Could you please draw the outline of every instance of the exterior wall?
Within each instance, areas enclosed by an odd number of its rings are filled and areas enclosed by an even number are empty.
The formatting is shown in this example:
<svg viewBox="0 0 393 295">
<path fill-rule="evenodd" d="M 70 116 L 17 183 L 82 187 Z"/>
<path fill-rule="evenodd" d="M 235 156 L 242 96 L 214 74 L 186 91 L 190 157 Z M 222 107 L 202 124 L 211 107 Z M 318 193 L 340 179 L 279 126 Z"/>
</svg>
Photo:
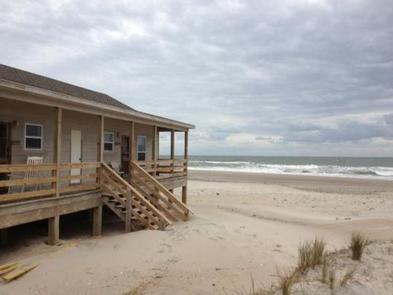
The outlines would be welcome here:
<svg viewBox="0 0 393 295">
<path fill-rule="evenodd" d="M 9 122 L 15 122 L 12 127 L 12 163 L 26 163 L 27 156 L 42 156 L 47 164 L 55 162 L 55 152 L 57 112 L 55 108 L 48 107 L 0 98 L 0 121 Z M 99 116 L 76 112 L 63 109 L 62 132 L 61 162 L 66 163 L 70 162 L 71 156 L 71 130 L 75 129 L 81 130 L 82 138 L 82 162 L 93 162 L 98 161 L 99 157 L 100 121 Z M 130 132 L 130 122 L 108 118 L 105 118 L 104 130 L 114 132 L 115 137 L 114 152 L 104 152 L 104 162 L 121 164 L 121 139 L 123 135 L 129 136 Z M 43 146 L 42 150 L 24 150 L 24 133 L 25 123 L 43 124 Z M 153 148 L 154 126 L 135 123 L 134 130 L 134 140 L 133 151 L 134 159 L 136 159 L 137 143 L 137 136 L 143 135 L 147 137 L 147 152 L 146 159 L 149 160 L 153 159 Z"/>
<path fill-rule="evenodd" d="M 88 114 L 65 110 L 63 110 L 62 138 L 61 155 L 61 161 L 64 163 L 69 163 L 71 160 L 71 130 L 80 130 L 82 137 L 82 162 L 95 162 L 99 161 L 100 120 L 98 116 Z"/>
<path fill-rule="evenodd" d="M 55 122 L 57 117 L 55 108 L 54 108 L 21 102 L 0 98 L 0 121 L 7 122 L 13 122 L 11 129 L 11 137 L 12 141 L 11 148 L 11 162 L 22 164 L 26 162 L 28 156 L 42 156 L 45 163 L 50 163 L 54 161 L 54 150 L 56 126 Z M 24 147 L 24 131 L 26 122 L 27 123 L 43 124 L 43 146 L 41 150 L 26 150 Z"/>
<path fill-rule="evenodd" d="M 109 163 L 113 165 L 120 165 L 121 161 L 121 139 L 123 135 L 129 135 L 129 129 L 130 124 L 126 121 L 113 119 L 109 118 L 105 118 L 104 123 L 104 130 L 108 132 L 114 132 L 114 151 L 104 151 L 104 162 Z"/>
<path fill-rule="evenodd" d="M 134 128 L 135 136 L 134 140 L 133 151 L 134 158 L 135 160 L 137 156 L 136 151 L 137 153 L 137 136 L 147 136 L 147 149 L 146 160 L 152 160 L 153 158 L 153 146 L 154 130 L 154 126 L 148 125 L 144 125 L 136 123 Z"/>
<path fill-rule="evenodd" d="M 104 130 L 110 132 L 114 132 L 115 139 L 114 151 L 110 152 L 104 151 L 104 161 L 108 163 L 117 164 L 121 164 L 121 139 L 123 135 L 129 136 L 130 132 L 130 122 L 108 118 L 105 118 L 104 125 Z M 134 157 L 136 160 L 137 142 L 137 136 L 147 136 L 147 152 L 146 159 L 151 160 L 153 156 L 153 144 L 154 130 L 154 126 L 135 123 L 134 130 L 134 143 L 132 148 Z"/>
</svg>

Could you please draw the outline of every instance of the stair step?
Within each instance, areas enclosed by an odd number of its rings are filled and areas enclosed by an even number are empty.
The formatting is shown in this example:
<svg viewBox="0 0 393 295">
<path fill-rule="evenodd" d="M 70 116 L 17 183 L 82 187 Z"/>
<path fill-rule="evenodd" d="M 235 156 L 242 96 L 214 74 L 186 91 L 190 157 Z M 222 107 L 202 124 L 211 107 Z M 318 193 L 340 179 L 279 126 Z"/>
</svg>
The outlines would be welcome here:
<svg viewBox="0 0 393 295">
<path fill-rule="evenodd" d="M 175 208 L 176 204 L 171 205 L 164 201 L 157 198 L 156 185 L 153 181 L 153 179 L 149 179 L 142 170 L 138 169 L 138 167 L 134 167 L 133 180 L 131 184 L 137 193 L 132 194 L 131 204 L 131 219 L 134 221 L 139 220 L 141 225 L 156 229 L 161 228 L 161 222 L 169 218 L 168 223 L 174 218 L 170 218 L 172 212 L 177 213 Z M 115 171 L 107 167 L 103 171 L 104 192 L 102 194 L 104 203 L 124 221 L 126 214 L 125 204 L 127 200 L 126 192 L 131 189 L 130 185 L 124 182 Z"/>
</svg>

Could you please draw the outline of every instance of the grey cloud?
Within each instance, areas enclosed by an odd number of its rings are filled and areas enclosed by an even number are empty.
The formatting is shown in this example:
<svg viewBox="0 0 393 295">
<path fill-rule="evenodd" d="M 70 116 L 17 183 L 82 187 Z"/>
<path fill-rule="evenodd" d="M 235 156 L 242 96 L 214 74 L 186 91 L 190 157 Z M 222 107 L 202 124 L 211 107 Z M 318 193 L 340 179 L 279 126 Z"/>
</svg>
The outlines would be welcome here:
<svg viewBox="0 0 393 295">
<path fill-rule="evenodd" d="M 256 137 L 281 136 L 285 139 L 273 148 L 259 151 L 245 146 L 242 153 L 291 153 L 293 149 L 287 146 L 293 142 L 303 146 L 305 153 L 309 144 L 331 142 L 341 145 L 343 151 L 354 148 L 347 143 L 379 137 L 387 139 L 391 138 L 391 131 L 385 126 L 393 120 L 389 114 L 377 123 L 342 121 L 329 128 L 319 122 L 334 115 L 339 118 L 348 114 L 367 114 L 371 112 L 391 113 L 393 106 L 393 6 L 389 0 L 328 1 L 326 6 L 303 1 L 178 1 L 139 1 L 110 3 L 103 1 L 86 2 L 74 1 L 5 1 L 0 10 L 0 41 L 7 46 L 0 46 L 1 62 L 51 76 L 111 94 L 138 109 L 194 123 L 198 128 L 191 143 L 191 151 L 195 153 L 218 152 L 238 153 L 225 145 L 224 139 L 235 133 L 253 133 Z M 375 153 L 375 148 L 370 145 L 369 153 Z M 229 120 L 220 120 L 219 116 L 226 116 Z M 206 148 L 209 139 L 213 144 Z"/>
<path fill-rule="evenodd" d="M 393 113 L 391 113 L 384 116 L 385 121 L 388 125 L 393 125 Z M 390 126 L 388 127 L 391 128 Z"/>
</svg>

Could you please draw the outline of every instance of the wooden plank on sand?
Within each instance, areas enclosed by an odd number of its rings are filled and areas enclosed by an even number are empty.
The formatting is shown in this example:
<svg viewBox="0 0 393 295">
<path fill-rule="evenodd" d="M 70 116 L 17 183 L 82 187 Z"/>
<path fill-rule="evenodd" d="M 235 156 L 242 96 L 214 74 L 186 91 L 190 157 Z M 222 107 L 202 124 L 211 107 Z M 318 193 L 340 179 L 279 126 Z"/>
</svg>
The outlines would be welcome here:
<svg viewBox="0 0 393 295">
<path fill-rule="evenodd" d="M 38 264 L 33 264 L 35 265 L 26 266 L 16 269 L 10 272 L 3 276 L 1 277 L 7 282 L 9 282 L 23 275 L 32 270 L 38 266 Z"/>
<path fill-rule="evenodd" d="M 7 268 L 0 270 L 0 276 L 6 274 L 11 271 L 12 271 L 17 268 L 17 264 L 15 262 L 15 264 L 10 266 Z"/>
<path fill-rule="evenodd" d="M 0 270 L 3 270 L 9 268 L 9 267 L 17 265 L 17 263 L 9 263 L 1 265 L 0 266 Z"/>
</svg>

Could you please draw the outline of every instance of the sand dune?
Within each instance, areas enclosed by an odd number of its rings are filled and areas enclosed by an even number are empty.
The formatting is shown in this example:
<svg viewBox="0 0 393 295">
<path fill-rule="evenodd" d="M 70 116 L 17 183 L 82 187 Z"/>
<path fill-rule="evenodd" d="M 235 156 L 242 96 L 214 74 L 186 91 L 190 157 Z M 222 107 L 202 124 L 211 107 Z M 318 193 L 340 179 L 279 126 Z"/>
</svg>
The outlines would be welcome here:
<svg viewBox="0 0 393 295">
<path fill-rule="evenodd" d="M 258 182 L 255 175 L 251 182 L 235 174 L 216 175 L 216 179 L 212 179 L 210 174 L 203 175 L 200 171 L 189 183 L 189 203 L 195 214 L 189 222 L 179 223 L 164 231 L 143 231 L 126 234 L 114 234 L 104 228 L 104 237 L 97 239 L 65 240 L 63 246 L 55 248 L 41 244 L 30 247 L 28 254 L 24 253 L 22 260 L 40 262 L 39 267 L 21 279 L 6 285 L 0 285 L 0 294 L 122 294 L 131 290 L 137 290 L 142 294 L 226 294 L 248 288 L 252 277 L 258 286 L 266 287 L 277 281 L 277 272 L 291 269 L 296 265 L 298 244 L 303 241 L 312 239 L 317 236 L 323 238 L 331 251 L 346 247 L 352 230 L 365 232 L 370 238 L 384 241 L 393 240 L 393 219 L 392 215 L 393 201 L 393 186 L 389 183 L 369 182 L 369 188 L 362 191 L 352 187 L 364 182 L 341 179 L 323 178 L 313 179 L 307 187 L 307 179 L 299 177 L 299 183 L 292 177 L 289 184 L 286 178 L 279 180 L 280 176 L 263 178 Z M 15 258 L 23 253 L 4 251 L 0 258 L 0 262 L 5 262 L 11 257 Z M 375 285 L 382 292 L 377 294 L 391 294 L 393 289 L 384 290 L 380 282 Z M 383 271 L 393 272 L 393 265 Z"/>
</svg>

